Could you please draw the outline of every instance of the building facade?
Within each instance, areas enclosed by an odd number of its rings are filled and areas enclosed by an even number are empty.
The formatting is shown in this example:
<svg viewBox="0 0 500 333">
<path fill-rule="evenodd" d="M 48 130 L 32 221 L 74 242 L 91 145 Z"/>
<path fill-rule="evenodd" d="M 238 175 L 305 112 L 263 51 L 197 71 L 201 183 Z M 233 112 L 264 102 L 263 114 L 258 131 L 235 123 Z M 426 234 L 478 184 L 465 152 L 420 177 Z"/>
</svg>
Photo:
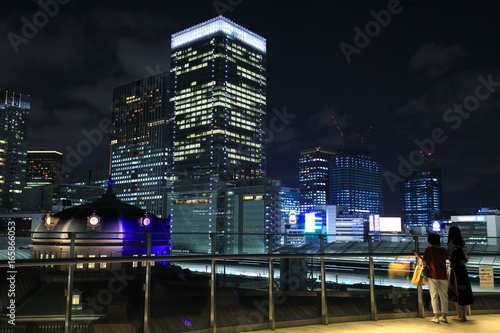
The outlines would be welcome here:
<svg viewBox="0 0 500 333">
<path fill-rule="evenodd" d="M 333 205 L 344 206 L 347 210 L 363 214 L 381 214 L 383 210 L 383 186 L 382 167 L 380 161 L 376 160 L 372 152 L 358 149 L 342 149 L 337 151 L 334 157 L 330 160 L 329 167 L 329 200 L 328 204 Z"/>
<path fill-rule="evenodd" d="M 297 224 L 298 215 L 300 210 L 300 192 L 298 188 L 281 187 L 280 195 L 281 207 L 281 219 L 283 225 L 292 225 Z"/>
<path fill-rule="evenodd" d="M 137 206 L 161 217 L 163 210 L 163 192 L 166 186 L 169 152 L 168 146 L 169 140 L 170 115 L 168 109 L 168 76 L 166 72 L 118 87 L 113 90 L 113 103 L 111 145 L 112 157 L 111 155 L 112 178 L 116 181 L 114 188 L 116 194 L 123 202 Z"/>
<path fill-rule="evenodd" d="M 475 215 L 463 215 L 451 216 L 451 225 L 459 227 L 466 243 L 471 244 L 483 244 L 491 247 L 484 250 L 492 251 L 496 251 L 497 247 L 500 243 L 500 215 L 499 211 L 492 213 L 483 209 Z"/>
<path fill-rule="evenodd" d="M 26 188 L 30 188 L 38 186 L 59 183 L 60 179 L 59 178 L 61 174 L 63 158 L 63 154 L 56 151 L 27 151 L 27 158 L 26 183 Z"/>
<path fill-rule="evenodd" d="M 225 246 L 224 253 L 233 253 L 237 254 L 254 253 L 268 253 L 269 248 L 275 248 L 280 245 L 280 203 L 279 195 L 280 189 L 280 182 L 276 180 L 264 179 L 236 181 L 233 186 L 226 187 L 225 196 L 225 212 L 228 212 L 225 235 L 220 233 L 218 243 Z"/>
<path fill-rule="evenodd" d="M 107 187 L 108 182 L 109 178 L 109 168 L 100 168 L 98 169 L 91 169 L 87 170 L 75 171 L 71 174 L 71 183 L 75 185 L 88 186 L 95 186 L 103 188 L 103 189 Z"/>
<path fill-rule="evenodd" d="M 185 242 L 198 245 L 187 246 L 187 250 L 206 253 L 211 250 L 211 240 L 207 238 L 206 232 L 224 232 L 230 228 L 231 220 L 224 208 L 226 204 L 226 194 L 234 181 L 261 179 L 265 177 L 265 152 L 264 141 L 266 118 L 266 42 L 264 38 L 221 16 L 171 35 L 171 68 L 172 106 L 174 111 L 173 158 L 171 178 L 173 188 L 168 197 L 169 213 L 172 218 L 172 229 L 176 235 L 174 241 L 176 248 Z M 225 245 L 219 243 L 217 252 L 229 251 Z M 182 232 L 190 233 L 183 237 Z M 206 235 L 192 234 L 202 232 Z"/>
<path fill-rule="evenodd" d="M 431 224 L 435 214 L 442 210 L 441 177 L 441 169 L 433 167 L 414 169 L 409 176 L 401 183 L 400 196 L 401 194 L 401 217 L 403 225 L 411 231 L 416 228 L 424 228 L 428 231 L 431 231 Z"/>
<path fill-rule="evenodd" d="M 0 90 L 0 110 L 1 114 L 0 119 L 0 211 L 20 210 L 22 192 L 25 185 L 27 150 L 26 144 L 27 134 L 27 120 L 31 104 L 29 95 L 22 94 L 4 90 Z"/>
<path fill-rule="evenodd" d="M 330 191 L 329 190 L 329 173 L 330 161 L 335 157 L 335 152 L 318 147 L 300 151 L 299 164 L 299 185 L 301 197 L 300 202 L 300 212 L 303 213 L 319 205 L 324 205 L 328 204 Z"/>
</svg>

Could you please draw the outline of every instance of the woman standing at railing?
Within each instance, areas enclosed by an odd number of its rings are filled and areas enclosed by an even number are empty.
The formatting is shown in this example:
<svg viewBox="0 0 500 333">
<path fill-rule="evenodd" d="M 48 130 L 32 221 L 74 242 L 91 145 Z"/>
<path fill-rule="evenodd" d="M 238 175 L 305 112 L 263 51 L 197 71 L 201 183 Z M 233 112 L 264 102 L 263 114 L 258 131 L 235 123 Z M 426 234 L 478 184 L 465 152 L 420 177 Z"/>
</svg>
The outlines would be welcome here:
<svg viewBox="0 0 500 333">
<path fill-rule="evenodd" d="M 440 246 L 440 235 L 436 234 L 428 234 L 428 245 L 422 257 L 419 253 L 415 251 L 412 252 L 423 261 L 428 268 L 428 274 L 427 279 L 429 286 L 429 290 L 431 298 L 431 303 L 434 315 L 434 317 L 430 320 L 435 323 L 448 323 L 447 317 L 448 309 L 448 296 L 447 292 L 448 286 L 446 267 L 447 251 Z M 439 313 L 441 313 L 441 318 L 439 317 Z"/>
<path fill-rule="evenodd" d="M 473 304 L 473 299 L 472 290 L 466 267 L 467 259 L 467 248 L 463 239 L 459 227 L 453 226 L 449 228 L 448 237 L 448 245 L 447 249 L 448 253 L 448 258 L 450 262 L 450 271 L 449 296 L 449 300 L 454 303 L 457 313 L 457 317 L 453 318 L 455 321 L 467 321 L 466 314 L 467 305 Z"/>
</svg>

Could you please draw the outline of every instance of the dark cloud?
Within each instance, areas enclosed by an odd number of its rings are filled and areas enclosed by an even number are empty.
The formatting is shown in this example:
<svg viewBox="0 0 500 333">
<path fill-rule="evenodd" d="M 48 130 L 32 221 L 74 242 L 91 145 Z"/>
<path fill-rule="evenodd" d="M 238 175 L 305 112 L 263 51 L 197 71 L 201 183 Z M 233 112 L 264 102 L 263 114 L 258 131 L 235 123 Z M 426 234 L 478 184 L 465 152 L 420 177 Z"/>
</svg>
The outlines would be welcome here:
<svg viewBox="0 0 500 333">
<path fill-rule="evenodd" d="M 464 56 L 465 52 L 462 46 L 456 43 L 450 46 L 438 45 L 434 43 L 428 43 L 419 48 L 419 49 L 415 55 L 410 60 L 410 66 L 416 70 L 422 70 L 427 77 L 434 79 L 446 73 L 452 66 L 455 60 Z"/>
<path fill-rule="evenodd" d="M 147 41 L 141 42 L 136 39 L 127 37 L 122 37 L 118 40 L 117 51 L 117 60 L 123 71 L 129 75 L 137 77 L 139 79 L 157 73 L 166 72 L 169 68 L 169 63 L 168 59 L 170 59 L 164 55 L 169 53 L 170 48 L 164 39 L 157 41 Z"/>
</svg>

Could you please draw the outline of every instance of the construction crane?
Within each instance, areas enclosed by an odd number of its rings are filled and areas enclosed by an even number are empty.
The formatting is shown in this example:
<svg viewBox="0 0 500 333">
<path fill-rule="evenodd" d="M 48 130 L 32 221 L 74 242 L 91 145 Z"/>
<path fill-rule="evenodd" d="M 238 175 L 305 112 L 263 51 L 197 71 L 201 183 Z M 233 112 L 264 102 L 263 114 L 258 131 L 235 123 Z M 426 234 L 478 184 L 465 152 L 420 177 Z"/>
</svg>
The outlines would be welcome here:
<svg viewBox="0 0 500 333">
<path fill-rule="evenodd" d="M 339 125 L 334 116 L 331 117 L 341 136 L 342 145 L 345 146 L 345 141 L 346 143 L 349 133 L 347 132 L 342 130 Z"/>
<path fill-rule="evenodd" d="M 434 156 L 429 152 L 427 153 L 421 150 L 420 152 L 424 157 L 427 162 L 428 162 L 429 168 L 435 168 L 435 161 L 436 163 Z"/>
<path fill-rule="evenodd" d="M 364 142 L 364 140 L 373 127 L 371 126 L 369 126 L 367 130 L 366 130 L 364 134 L 360 135 L 362 134 L 357 134 L 358 142 L 361 146 Z"/>
</svg>

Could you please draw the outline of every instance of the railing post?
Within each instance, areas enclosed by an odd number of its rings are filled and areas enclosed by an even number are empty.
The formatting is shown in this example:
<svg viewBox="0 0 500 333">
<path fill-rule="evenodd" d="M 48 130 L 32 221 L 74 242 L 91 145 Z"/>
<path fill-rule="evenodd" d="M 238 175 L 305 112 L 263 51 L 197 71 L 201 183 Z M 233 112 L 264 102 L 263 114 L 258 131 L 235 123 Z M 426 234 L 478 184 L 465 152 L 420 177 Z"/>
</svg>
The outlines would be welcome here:
<svg viewBox="0 0 500 333">
<path fill-rule="evenodd" d="M 377 309 L 375 293 L 375 277 L 374 264 L 373 251 L 372 236 L 370 235 L 368 236 L 369 246 L 369 272 L 370 294 L 370 306 L 371 316 L 372 320 L 377 320 Z"/>
<path fill-rule="evenodd" d="M 422 318 L 425 318 L 425 309 L 423 299 L 423 290 L 422 286 L 417 286 L 417 303 L 419 316 Z M 415 247 L 415 251 L 419 254 L 419 245 L 418 236 L 414 236 Z M 418 264 L 418 258 L 415 258 L 415 262 L 417 266 Z"/>
<path fill-rule="evenodd" d="M 274 292 L 274 287 L 273 289 L 274 282 L 274 278 L 273 259 L 269 257 L 268 262 L 268 294 L 269 306 L 268 311 L 269 325 L 269 329 L 275 330 L 275 315 Z M 271 257 L 273 251 L 272 247 L 272 243 L 273 235 L 267 235 L 268 239 L 268 253 Z"/>
<path fill-rule="evenodd" d="M 143 333 L 150 333 L 150 308 L 151 286 L 150 288 L 151 282 L 151 263 L 150 260 L 146 261 L 146 270 L 144 288 L 144 311 L 143 326 L 144 324 Z M 146 253 L 149 258 L 151 255 L 152 237 L 151 233 L 146 233 L 147 241 L 147 246 Z"/>
<path fill-rule="evenodd" d="M 71 333 L 71 322 L 72 302 L 73 280 L 75 265 L 77 264 L 72 264 L 68 263 L 68 276 L 66 292 L 66 307 L 64 333 Z M 70 245 L 69 258 L 74 259 L 75 251 L 75 233 L 71 231 L 70 236 Z"/>
<path fill-rule="evenodd" d="M 326 276 L 324 252 L 325 242 L 325 235 L 319 235 L 320 239 L 320 252 L 322 256 L 321 255 L 320 263 L 321 267 L 319 268 L 321 269 L 320 276 L 321 282 L 320 280 L 321 286 L 321 308 L 322 322 L 324 325 L 328 325 L 328 312 L 326 292 Z"/>
<path fill-rule="evenodd" d="M 211 267 L 210 290 L 210 330 L 212 333 L 216 333 L 216 261 L 213 257 L 211 260 Z M 211 243 L 211 255 L 215 257 L 216 251 L 216 233 L 210 233 Z"/>
</svg>

